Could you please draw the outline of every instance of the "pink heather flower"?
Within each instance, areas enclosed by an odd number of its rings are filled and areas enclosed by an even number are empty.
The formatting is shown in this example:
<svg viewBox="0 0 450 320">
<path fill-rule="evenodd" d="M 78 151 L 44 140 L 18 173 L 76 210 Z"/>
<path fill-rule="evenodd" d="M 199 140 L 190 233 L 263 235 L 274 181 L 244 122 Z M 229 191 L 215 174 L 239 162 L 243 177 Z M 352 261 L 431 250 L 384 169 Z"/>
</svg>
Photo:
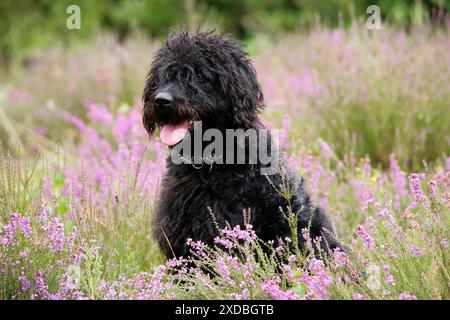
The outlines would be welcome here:
<svg viewBox="0 0 450 320">
<path fill-rule="evenodd" d="M 198 254 L 202 255 L 204 254 L 203 250 L 207 247 L 206 246 L 202 241 L 194 241 L 190 238 L 188 238 L 186 242 L 186 244 L 190 247 Z"/>
<path fill-rule="evenodd" d="M 71 123 L 77 127 L 79 131 L 84 132 L 86 129 L 86 127 L 84 123 L 80 118 L 73 115 L 67 112 L 63 111 L 62 110 L 59 114 L 60 117 L 70 123 Z"/>
<path fill-rule="evenodd" d="M 321 236 L 317 236 L 319 237 L 315 237 L 313 240 L 314 244 L 316 247 L 317 248 L 321 248 L 322 238 Z"/>
<path fill-rule="evenodd" d="M 335 178 L 335 174 L 332 172 L 328 172 L 328 173 L 325 179 L 322 183 L 322 190 L 327 190 L 331 184 L 331 183 Z M 325 208 L 328 208 L 328 193 L 322 193 L 321 196 L 320 201 L 321 205 Z"/>
<path fill-rule="evenodd" d="M 123 291 L 121 291 L 120 293 L 119 291 L 118 298 L 120 300 L 125 300 L 127 298 L 127 294 Z"/>
<path fill-rule="evenodd" d="M 290 267 L 291 266 L 296 262 L 297 258 L 297 256 L 295 255 L 290 255 L 288 259 L 288 263 Z"/>
<path fill-rule="evenodd" d="M 295 280 L 294 276 L 294 272 L 291 265 L 285 265 L 282 267 L 284 276 L 288 279 L 288 280 L 293 282 Z"/>
<path fill-rule="evenodd" d="M 371 250 L 375 247 L 375 243 L 371 235 L 368 234 L 365 229 L 364 225 L 360 224 L 361 225 L 358 225 L 356 232 L 361 238 L 364 242 L 366 246 L 369 250 Z"/>
<path fill-rule="evenodd" d="M 197 268 L 190 270 L 191 273 L 193 273 L 197 281 L 198 280 L 204 286 L 211 289 L 212 287 L 212 285 L 211 280 L 209 276 L 205 276 L 204 273 Z"/>
<path fill-rule="evenodd" d="M 20 282 L 22 286 L 22 291 L 25 292 L 29 290 L 30 290 L 31 286 L 31 282 L 27 279 L 25 275 L 24 276 L 23 274 L 19 276 L 18 279 Z"/>
<path fill-rule="evenodd" d="M 335 266 L 339 267 L 340 266 L 346 265 L 348 263 L 348 259 L 346 253 L 344 252 L 339 248 L 335 248 L 333 251 L 333 259 Z"/>
<path fill-rule="evenodd" d="M 3 235 L 0 238 L 0 244 L 7 246 L 12 245 L 17 234 L 20 232 L 25 236 L 23 237 L 29 238 L 32 232 L 29 217 L 23 217 L 17 213 L 12 213 L 10 216 L 10 223 L 5 225 L 2 231 Z"/>
<path fill-rule="evenodd" d="M 132 286 L 137 289 L 142 290 L 144 290 L 146 286 L 145 287 L 145 283 L 149 275 L 147 272 L 142 272 L 137 275 L 135 279 L 128 279 L 127 281 L 127 285 Z"/>
<path fill-rule="evenodd" d="M 19 103 L 28 104 L 32 103 L 32 98 L 26 93 L 20 90 L 16 89 L 13 90 L 12 89 L 8 96 L 8 101 L 12 103 L 18 102 Z"/>
<path fill-rule="evenodd" d="M 163 280 L 164 277 L 166 273 L 167 268 L 163 265 L 159 266 L 158 266 L 152 276 L 149 287 L 151 288 L 152 295 L 156 298 L 168 287 L 164 285 Z"/>
<path fill-rule="evenodd" d="M 391 259 L 395 259 L 396 257 L 395 253 L 388 247 L 386 247 L 386 253 L 388 257 L 389 258 Z"/>
<path fill-rule="evenodd" d="M 103 123 L 109 125 L 111 125 L 113 121 L 112 116 L 108 109 L 103 105 L 90 104 L 87 106 L 88 112 L 88 116 L 90 120 L 94 123 Z"/>
<path fill-rule="evenodd" d="M 27 249 L 24 250 L 19 253 L 19 257 L 23 258 L 24 259 L 28 258 L 29 254 L 29 250 Z"/>
<path fill-rule="evenodd" d="M 253 278 L 250 270 L 246 270 L 243 272 L 244 280 L 245 278 L 244 282 L 247 286 L 252 287 L 254 287 L 256 284 Z M 244 265 L 249 269 L 253 269 L 252 268 L 248 268 L 248 265 Z"/>
<path fill-rule="evenodd" d="M 353 300 L 362 300 L 364 299 L 362 295 L 360 293 L 356 293 L 355 295 L 354 293 Z"/>
<path fill-rule="evenodd" d="M 225 258 L 226 261 L 233 270 L 238 271 L 241 269 L 241 264 L 239 262 L 237 257 L 233 256 L 226 255 Z"/>
<path fill-rule="evenodd" d="M 308 174 L 310 174 L 315 171 L 315 166 L 316 168 L 317 164 L 312 154 L 308 154 L 303 160 L 302 165 L 304 169 L 304 171 Z"/>
<path fill-rule="evenodd" d="M 389 206 L 384 206 L 386 207 L 377 207 L 377 214 L 381 217 L 386 217 L 391 215 Z M 376 206 L 378 206 L 378 204 L 373 204 Z"/>
<path fill-rule="evenodd" d="M 280 245 L 281 246 L 277 246 L 275 249 L 275 252 L 279 254 L 283 253 L 284 252 L 284 248 Z"/>
<path fill-rule="evenodd" d="M 389 265 L 385 264 L 383 267 L 384 272 L 385 270 L 386 283 L 391 284 L 389 285 L 395 286 L 395 280 L 393 276 L 390 272 L 390 268 Z"/>
<path fill-rule="evenodd" d="M 289 145 L 289 140 L 288 140 L 290 129 L 291 131 L 291 121 L 289 117 L 284 117 L 282 122 L 282 129 L 280 130 L 279 137 L 279 145 L 282 147 L 288 147 Z"/>
<path fill-rule="evenodd" d="M 313 251 L 312 243 L 311 240 L 309 230 L 307 228 L 303 228 L 301 231 L 302 237 L 305 241 L 306 243 L 306 247 L 309 251 Z"/>
<path fill-rule="evenodd" d="M 393 180 L 394 189 L 396 196 L 396 208 L 394 209 L 398 210 L 399 208 L 399 199 L 405 196 L 406 194 L 407 181 L 405 173 L 401 170 L 396 159 L 393 153 L 390 157 L 390 175 L 392 182 Z"/>
<path fill-rule="evenodd" d="M 248 289 L 243 289 L 241 293 L 241 300 L 249 300 L 250 298 L 250 293 Z"/>
<path fill-rule="evenodd" d="M 67 169 L 65 173 L 70 182 L 70 190 L 77 197 L 81 197 L 83 190 L 85 194 L 96 194 L 99 196 L 90 198 L 91 205 L 97 209 L 100 214 L 107 214 L 105 202 L 116 205 L 115 196 L 126 201 L 131 195 L 137 192 L 143 197 L 151 191 L 155 190 L 162 172 L 166 149 L 156 140 L 151 141 L 149 146 L 152 150 L 152 159 L 147 159 L 147 146 L 143 143 L 146 133 L 138 126 L 140 115 L 136 108 L 130 111 L 121 113 L 113 119 L 113 141 L 108 137 L 102 137 L 101 131 L 87 125 L 80 119 L 67 114 L 63 115 L 67 120 L 75 124 L 80 132 L 81 142 L 75 150 L 78 157 L 83 160 L 82 170 L 85 181 L 81 181 L 79 170 Z M 133 182 L 128 179 L 131 175 L 134 177 Z M 110 185 L 118 187 L 111 189 Z"/>
<path fill-rule="evenodd" d="M 332 45 L 336 45 L 340 44 L 343 40 L 344 32 L 343 34 L 342 30 L 337 29 L 337 30 L 332 31 L 331 36 L 331 42 L 334 44 Z"/>
<path fill-rule="evenodd" d="M 363 176 L 366 177 L 366 178 L 371 176 L 372 167 L 371 166 L 370 159 L 366 156 L 364 160 L 363 166 L 362 169 Z"/>
<path fill-rule="evenodd" d="M 25 237 L 29 238 L 31 235 L 32 231 L 30 223 L 30 219 L 27 217 L 22 217 L 19 222 L 19 228 Z"/>
<path fill-rule="evenodd" d="M 436 196 L 437 189 L 437 185 L 436 181 L 432 180 L 431 179 L 428 183 L 429 187 L 429 194 L 430 198 L 435 198 Z"/>
<path fill-rule="evenodd" d="M 228 249 L 232 249 L 236 247 L 236 245 L 231 241 L 227 239 L 224 239 L 218 236 L 214 238 L 214 242 L 217 244 L 221 245 L 225 248 Z"/>
<path fill-rule="evenodd" d="M 322 167 L 318 166 L 317 166 L 314 171 L 313 171 L 309 181 L 309 188 L 311 193 L 313 197 L 317 196 L 319 193 L 319 182 L 321 178 L 322 174 Z"/>
<path fill-rule="evenodd" d="M 168 260 L 165 264 L 166 267 L 169 268 L 177 268 L 183 266 L 185 263 L 186 265 L 187 260 L 181 257 L 182 258 L 174 258 L 170 260 Z"/>
<path fill-rule="evenodd" d="M 425 256 L 426 254 L 425 250 L 422 249 L 417 247 L 417 246 L 412 245 L 411 247 L 410 245 L 409 251 L 414 255 L 419 257 L 420 256 Z"/>
<path fill-rule="evenodd" d="M 274 280 L 265 280 L 261 285 L 262 290 L 268 294 L 272 298 L 276 300 L 295 300 L 299 298 L 290 290 L 283 291 L 279 286 Z"/>
<path fill-rule="evenodd" d="M 70 254 L 68 262 L 71 264 L 75 264 L 75 265 L 79 264 L 83 261 L 86 251 L 86 244 L 84 240 L 82 240 L 75 252 Z"/>
<path fill-rule="evenodd" d="M 314 258 L 310 260 L 308 267 L 312 274 L 310 277 L 305 272 L 302 277 L 303 282 L 305 282 L 308 289 L 306 296 L 307 298 L 320 299 L 328 299 L 329 297 L 327 287 L 333 283 L 333 280 L 326 271 L 325 266 L 323 261 Z"/>
<path fill-rule="evenodd" d="M 101 280 L 98 287 L 100 292 L 102 292 L 102 293 L 106 299 L 114 299 L 116 295 L 115 286 L 114 284 L 110 286 L 105 280 Z"/>
<path fill-rule="evenodd" d="M 50 249 L 55 252 L 62 252 L 64 248 L 65 229 L 63 224 L 61 223 L 59 218 L 55 217 L 57 218 L 51 219 L 47 225 L 42 227 L 42 231 L 46 234 L 48 238 L 47 241 L 49 244 Z"/>
<path fill-rule="evenodd" d="M 115 138 L 116 136 L 117 141 L 121 143 L 126 141 L 126 137 L 128 137 L 132 131 L 132 130 L 135 125 L 136 124 L 132 122 L 136 120 L 125 114 L 121 113 L 116 116 L 116 120 L 114 124 L 114 128 L 113 131 Z"/>
<path fill-rule="evenodd" d="M 235 283 L 234 282 L 231 278 L 230 273 L 230 271 L 223 257 L 219 257 L 215 263 L 215 269 L 218 273 L 221 278 L 224 282 L 224 283 L 234 286 Z"/>
<path fill-rule="evenodd" d="M 417 300 L 417 297 L 413 295 L 409 295 L 408 293 L 402 293 L 400 294 L 398 299 L 401 300 Z"/>
<path fill-rule="evenodd" d="M 41 199 L 41 201 L 39 213 L 38 218 L 39 222 L 43 222 L 47 220 L 48 215 L 49 211 L 44 200 L 45 199 Z"/>
<path fill-rule="evenodd" d="M 35 284 L 37 293 L 39 294 L 41 298 L 46 299 L 49 297 L 48 287 L 45 283 L 45 282 L 42 271 L 38 271 L 36 275 L 35 276 Z"/>
<path fill-rule="evenodd" d="M 365 182 L 354 179 L 351 182 L 355 195 L 359 201 L 360 207 L 362 211 L 366 211 L 370 202 L 374 200 L 374 195 L 372 190 L 370 186 L 368 186 Z"/>
<path fill-rule="evenodd" d="M 318 143 L 321 149 L 322 156 L 326 159 L 330 159 L 335 157 L 334 153 L 329 145 L 323 140 L 319 138 L 318 141 Z"/>
<path fill-rule="evenodd" d="M 2 232 L 3 232 L 3 236 L 0 236 L 0 244 L 4 245 L 5 246 L 10 246 L 12 245 L 15 233 L 15 231 L 10 225 L 6 225 L 5 227 L 4 225 Z"/>
<path fill-rule="evenodd" d="M 410 177 L 410 190 L 413 197 L 417 202 L 425 202 L 426 198 L 423 192 L 420 181 L 420 175 L 416 173 L 412 173 Z"/>
<path fill-rule="evenodd" d="M 246 241 L 252 239 L 256 239 L 256 233 L 252 230 L 253 226 L 248 224 L 248 225 L 244 226 L 247 228 L 245 230 L 241 230 L 241 229 L 240 225 L 236 225 L 231 231 L 228 227 L 226 227 L 221 231 L 223 235 L 231 239 L 245 240 Z"/>
</svg>

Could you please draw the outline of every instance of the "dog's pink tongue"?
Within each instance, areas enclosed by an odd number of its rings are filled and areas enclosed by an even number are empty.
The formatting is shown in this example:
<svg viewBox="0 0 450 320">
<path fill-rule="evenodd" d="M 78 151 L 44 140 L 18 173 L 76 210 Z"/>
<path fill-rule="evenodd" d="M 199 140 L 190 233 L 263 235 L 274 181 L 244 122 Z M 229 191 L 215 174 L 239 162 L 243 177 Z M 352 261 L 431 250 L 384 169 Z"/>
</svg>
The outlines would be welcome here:
<svg viewBox="0 0 450 320">
<path fill-rule="evenodd" d="M 167 124 L 162 127 L 160 134 L 160 138 L 162 142 L 169 146 L 173 146 L 182 140 L 188 130 L 189 126 L 189 121 L 179 123 L 175 124 Z"/>
</svg>

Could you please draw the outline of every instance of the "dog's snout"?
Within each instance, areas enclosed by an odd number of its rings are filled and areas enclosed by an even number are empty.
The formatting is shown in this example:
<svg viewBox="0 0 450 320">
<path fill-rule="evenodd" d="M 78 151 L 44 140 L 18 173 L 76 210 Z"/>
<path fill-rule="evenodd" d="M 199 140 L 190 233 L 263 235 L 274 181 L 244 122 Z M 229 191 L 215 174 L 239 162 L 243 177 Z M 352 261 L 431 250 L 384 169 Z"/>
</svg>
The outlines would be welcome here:
<svg viewBox="0 0 450 320">
<path fill-rule="evenodd" d="M 161 92 L 157 94 L 155 98 L 155 103 L 157 107 L 167 107 L 171 106 L 174 100 L 172 95 L 168 92 Z"/>
</svg>

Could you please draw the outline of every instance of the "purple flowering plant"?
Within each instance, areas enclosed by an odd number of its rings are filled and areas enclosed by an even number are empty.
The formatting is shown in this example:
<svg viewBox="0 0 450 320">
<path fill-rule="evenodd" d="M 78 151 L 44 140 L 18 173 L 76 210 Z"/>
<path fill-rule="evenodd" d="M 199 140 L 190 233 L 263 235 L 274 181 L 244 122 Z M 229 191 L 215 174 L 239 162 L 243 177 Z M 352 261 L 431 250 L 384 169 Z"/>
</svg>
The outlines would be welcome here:
<svg viewBox="0 0 450 320">
<path fill-rule="evenodd" d="M 448 134 L 442 129 L 448 121 L 448 59 L 449 35 L 440 32 L 427 36 L 415 30 L 408 34 L 386 28 L 372 38 L 355 30 L 314 30 L 309 34 L 287 36 L 274 46 L 253 56 L 269 109 L 262 116 L 267 127 L 281 128 L 280 143 L 291 167 L 297 170 L 313 200 L 328 212 L 340 240 L 349 250 L 314 254 L 313 249 L 320 239 L 310 239 L 308 228 L 296 230 L 295 213 L 289 207 L 277 213 L 290 222 L 292 236 L 265 242 L 258 238 L 248 218 L 252 213 L 245 210 L 242 225 L 216 225 L 218 235 L 209 246 L 194 239 L 186 239 L 191 255 L 164 260 L 152 235 L 152 219 L 159 182 L 164 170 L 167 151 L 156 137 L 150 141 L 142 127 L 139 97 L 148 56 L 158 45 L 132 38 L 121 44 L 107 37 L 96 39 L 92 46 L 79 51 L 55 49 L 29 68 L 34 77 L 18 78 L 19 86 L 8 91 L 4 102 L 7 118 L 0 118 L 0 125 L 31 113 L 33 130 L 29 134 L 19 125 L 0 137 L 5 144 L 0 151 L 0 299 L 409 299 L 446 299 L 450 297 L 449 254 L 450 160 L 448 153 Z M 282 184 L 271 186 L 288 200 L 292 192 Z M 305 243 L 304 250 L 297 244 L 299 236 Z"/>
</svg>

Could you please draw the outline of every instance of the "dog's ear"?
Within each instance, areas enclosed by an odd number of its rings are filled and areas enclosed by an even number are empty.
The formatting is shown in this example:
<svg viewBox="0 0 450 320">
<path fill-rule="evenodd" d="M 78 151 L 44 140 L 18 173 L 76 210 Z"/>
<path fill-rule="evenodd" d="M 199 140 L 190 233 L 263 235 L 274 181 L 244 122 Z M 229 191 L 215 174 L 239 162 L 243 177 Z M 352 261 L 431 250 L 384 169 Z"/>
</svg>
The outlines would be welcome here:
<svg viewBox="0 0 450 320">
<path fill-rule="evenodd" d="M 151 137 L 154 132 L 156 128 L 155 114 L 154 101 L 154 95 L 158 85 L 158 79 L 156 74 L 155 65 L 150 70 L 147 76 L 146 80 L 146 84 L 144 89 L 142 98 L 143 106 L 143 114 L 142 118 L 143 124 L 150 137 Z"/>
<path fill-rule="evenodd" d="M 233 82 L 230 87 L 231 99 L 233 103 L 231 107 L 233 108 L 233 121 L 236 127 L 246 129 L 253 128 L 256 122 L 258 113 L 260 113 L 263 107 L 263 96 L 261 88 L 257 80 L 256 72 L 250 61 L 246 58 L 240 58 L 236 63 L 237 68 L 232 72 L 233 76 Z"/>
<path fill-rule="evenodd" d="M 254 128 L 257 118 L 258 113 L 260 113 L 264 105 L 262 90 L 257 80 L 256 72 L 249 59 L 239 45 L 227 43 L 227 47 L 224 51 L 224 56 L 226 56 L 226 62 L 222 61 L 218 65 L 221 71 L 219 78 L 223 93 L 227 98 L 232 115 L 232 120 L 235 127 L 245 129 Z"/>
</svg>

